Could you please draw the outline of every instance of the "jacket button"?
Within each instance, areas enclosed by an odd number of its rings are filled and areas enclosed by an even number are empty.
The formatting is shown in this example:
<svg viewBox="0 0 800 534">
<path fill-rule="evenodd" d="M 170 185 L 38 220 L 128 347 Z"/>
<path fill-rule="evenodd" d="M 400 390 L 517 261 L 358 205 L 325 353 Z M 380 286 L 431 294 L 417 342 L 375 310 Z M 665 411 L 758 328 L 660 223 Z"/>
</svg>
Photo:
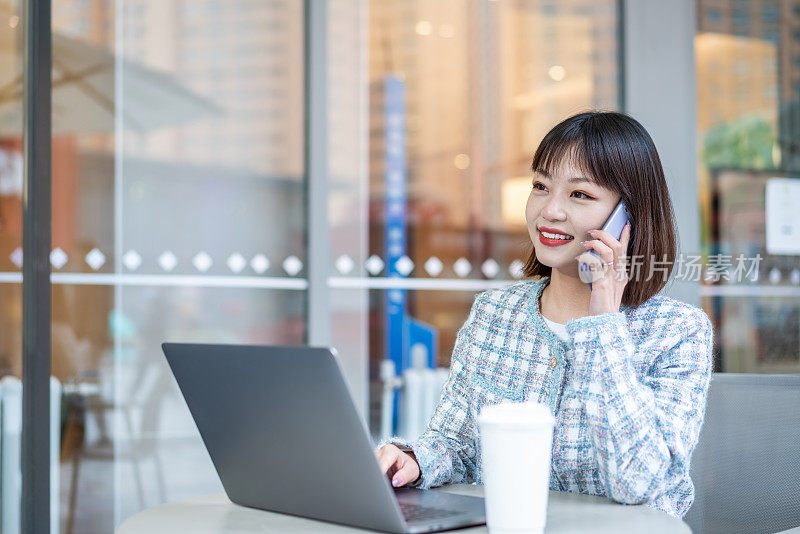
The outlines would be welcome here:
<svg viewBox="0 0 800 534">
<path fill-rule="evenodd" d="M 557 366 L 558 362 L 557 358 L 556 357 L 552 357 L 550 361 L 550 364 L 551 368 L 555 368 Z"/>
</svg>

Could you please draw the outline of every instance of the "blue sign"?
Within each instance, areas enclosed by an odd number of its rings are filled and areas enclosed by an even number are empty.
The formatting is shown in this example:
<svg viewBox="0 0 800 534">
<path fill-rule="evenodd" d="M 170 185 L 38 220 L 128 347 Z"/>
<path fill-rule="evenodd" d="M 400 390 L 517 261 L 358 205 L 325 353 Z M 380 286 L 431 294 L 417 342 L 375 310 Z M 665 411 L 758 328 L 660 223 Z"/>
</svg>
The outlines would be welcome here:
<svg viewBox="0 0 800 534">
<path fill-rule="evenodd" d="M 392 278 L 404 277 L 403 270 L 398 270 L 398 262 L 406 256 L 406 137 L 405 82 L 398 77 L 388 76 L 384 79 L 385 147 L 385 247 L 387 270 L 387 277 Z M 406 303 L 406 291 L 402 289 L 389 289 L 386 293 L 386 356 L 394 362 L 396 371 L 399 375 L 409 364 L 407 354 L 408 343 L 405 325 Z M 399 413 L 399 396 L 396 392 L 394 402 L 394 417 L 395 432 Z"/>
<path fill-rule="evenodd" d="M 409 359 L 413 347 L 420 345 L 424 346 L 427 354 L 426 367 L 435 368 L 438 362 L 437 349 L 437 330 L 432 326 L 409 317 L 406 320 L 408 336 L 408 352 L 407 356 Z"/>
</svg>

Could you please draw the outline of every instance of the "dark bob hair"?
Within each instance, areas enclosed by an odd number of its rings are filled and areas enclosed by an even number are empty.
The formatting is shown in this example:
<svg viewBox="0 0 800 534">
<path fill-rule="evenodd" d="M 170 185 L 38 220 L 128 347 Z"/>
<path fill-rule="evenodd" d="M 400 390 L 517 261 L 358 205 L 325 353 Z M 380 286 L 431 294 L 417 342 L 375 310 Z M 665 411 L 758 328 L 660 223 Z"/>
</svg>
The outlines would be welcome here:
<svg viewBox="0 0 800 534">
<path fill-rule="evenodd" d="M 597 184 L 619 194 L 632 218 L 632 231 L 628 254 L 639 265 L 632 270 L 629 264 L 629 280 L 622 296 L 622 306 L 637 307 L 659 292 L 666 284 L 674 266 L 677 246 L 677 235 L 672 205 L 662 166 L 655 146 L 649 134 L 639 122 L 624 113 L 604 111 L 591 111 L 577 114 L 566 119 L 551 129 L 542 140 L 533 157 L 531 170 L 543 170 L 549 173 L 566 157 L 576 167 L 595 180 Z M 550 276 L 551 268 L 538 262 L 533 248 L 524 267 L 524 274 L 530 277 Z"/>
</svg>

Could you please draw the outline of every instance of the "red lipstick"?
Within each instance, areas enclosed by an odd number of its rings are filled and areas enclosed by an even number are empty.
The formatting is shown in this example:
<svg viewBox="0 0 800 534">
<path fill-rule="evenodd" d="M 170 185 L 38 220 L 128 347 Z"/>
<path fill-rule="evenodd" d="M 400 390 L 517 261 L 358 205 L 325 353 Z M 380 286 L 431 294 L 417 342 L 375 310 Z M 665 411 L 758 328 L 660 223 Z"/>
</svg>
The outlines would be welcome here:
<svg viewBox="0 0 800 534">
<path fill-rule="evenodd" d="M 564 245 L 571 242 L 574 238 L 574 237 L 559 230 L 551 228 L 544 226 L 540 226 L 542 227 L 538 227 L 539 233 L 539 241 L 545 245 L 553 247 L 560 246 Z M 555 239 L 546 237 L 542 234 L 542 230 L 549 233 L 570 236 L 570 239 Z"/>
</svg>

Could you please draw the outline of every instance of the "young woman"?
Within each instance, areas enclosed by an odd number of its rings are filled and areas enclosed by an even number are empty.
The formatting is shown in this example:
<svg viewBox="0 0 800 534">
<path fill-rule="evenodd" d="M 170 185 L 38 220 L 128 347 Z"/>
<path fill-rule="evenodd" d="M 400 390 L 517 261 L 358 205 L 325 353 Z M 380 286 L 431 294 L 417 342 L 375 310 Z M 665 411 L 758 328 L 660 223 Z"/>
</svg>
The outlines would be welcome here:
<svg viewBox="0 0 800 534">
<path fill-rule="evenodd" d="M 477 416 L 483 406 L 504 401 L 536 401 L 550 406 L 555 418 L 550 489 L 606 496 L 622 503 L 643 503 L 681 518 L 693 503 L 694 491 L 688 467 L 702 424 L 712 366 L 712 325 L 701 309 L 657 293 L 665 286 L 676 257 L 676 231 L 669 193 L 657 151 L 647 131 L 631 117 L 617 112 L 586 112 L 571 117 L 554 127 L 544 138 L 533 157 L 531 191 L 525 211 L 533 248 L 524 271 L 532 280 L 479 294 L 458 336 L 452 356 L 450 374 L 440 402 L 424 434 L 413 442 L 392 439 L 375 451 L 382 469 L 392 475 L 392 485 L 427 488 L 448 483 L 481 482 L 481 460 Z M 590 287 L 579 278 L 577 257 L 591 249 L 602 257 L 601 276 Z M 625 227 L 619 239 L 600 229 L 620 200 L 624 202 L 634 225 Z"/>
</svg>

